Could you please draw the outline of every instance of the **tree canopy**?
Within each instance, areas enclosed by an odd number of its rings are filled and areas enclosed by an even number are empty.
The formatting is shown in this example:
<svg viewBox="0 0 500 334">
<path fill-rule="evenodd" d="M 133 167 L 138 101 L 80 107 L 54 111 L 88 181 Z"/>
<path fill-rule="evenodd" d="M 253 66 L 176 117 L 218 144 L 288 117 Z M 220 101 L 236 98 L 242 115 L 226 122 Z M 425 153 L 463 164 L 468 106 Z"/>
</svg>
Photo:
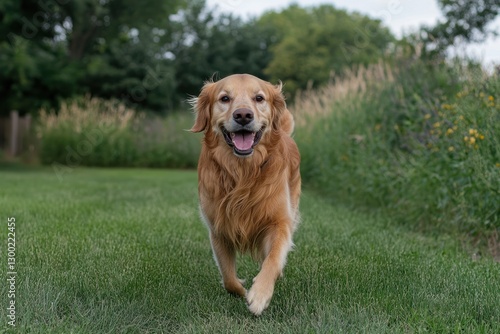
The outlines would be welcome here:
<svg viewBox="0 0 500 334">
<path fill-rule="evenodd" d="M 500 0 L 437 0 L 438 4 L 444 16 L 445 21 L 438 21 L 436 25 L 431 27 L 426 26 L 422 27 L 423 38 L 426 48 L 426 52 L 432 55 L 440 55 L 444 53 L 448 47 L 454 45 L 459 40 L 466 42 L 483 42 L 487 36 L 497 33 L 493 30 L 489 30 L 488 26 L 498 15 L 500 11 Z"/>
<path fill-rule="evenodd" d="M 329 80 L 333 73 L 338 73 L 347 67 L 359 64 L 368 64 L 376 61 L 383 56 L 394 37 L 387 28 L 382 26 L 381 22 L 358 13 L 349 13 L 329 5 L 323 5 L 316 7 L 302 8 L 297 5 L 293 5 L 280 12 L 270 12 L 263 15 L 257 23 L 271 33 L 269 40 L 274 41 L 271 47 L 272 57 L 264 72 L 273 80 L 281 79 L 286 82 L 287 89 L 292 92 L 298 89 L 305 89 L 309 82 L 315 85 L 322 84 Z"/>
<path fill-rule="evenodd" d="M 338 9 L 330 4 L 304 8 L 294 4 L 280 11 L 269 11 L 259 17 L 248 20 L 207 7 L 204 0 L 147 0 L 143 1 L 121 0 L 2 0 L 0 6 L 0 116 L 14 109 L 22 113 L 35 112 L 42 106 L 54 107 L 64 99 L 85 94 L 107 98 L 119 99 L 135 107 L 161 112 L 167 112 L 176 108 L 188 97 L 198 93 L 203 81 L 215 76 L 225 76 L 232 73 L 250 73 L 272 82 L 283 81 L 288 94 L 310 86 L 319 86 L 349 67 L 368 64 L 390 55 L 396 40 L 381 21 L 361 14 Z M 475 42 L 489 33 L 487 24 L 499 14 L 500 0 L 438 0 L 446 19 L 435 26 L 422 28 L 423 35 L 428 37 L 427 46 L 438 53 L 459 38 Z"/>
<path fill-rule="evenodd" d="M 79 94 L 89 93 L 100 96 L 121 98 L 133 94 L 136 89 L 135 103 L 141 103 L 150 108 L 164 105 L 166 101 L 155 101 L 154 94 L 146 100 L 144 92 L 147 88 L 144 82 L 148 77 L 151 68 L 158 70 L 156 74 L 167 73 L 167 60 L 161 56 L 161 44 L 166 42 L 161 38 L 170 27 L 170 16 L 186 6 L 185 0 L 171 0 L 165 1 L 149 0 L 142 2 L 127 0 L 59 0 L 55 1 L 17 0 L 3 0 L 0 6 L 0 37 L 0 92 L 5 98 L 0 101 L 0 112 L 5 113 L 14 108 L 27 113 L 45 105 L 52 106 L 62 99 Z M 162 80 L 163 86 L 168 86 L 167 80 Z"/>
</svg>

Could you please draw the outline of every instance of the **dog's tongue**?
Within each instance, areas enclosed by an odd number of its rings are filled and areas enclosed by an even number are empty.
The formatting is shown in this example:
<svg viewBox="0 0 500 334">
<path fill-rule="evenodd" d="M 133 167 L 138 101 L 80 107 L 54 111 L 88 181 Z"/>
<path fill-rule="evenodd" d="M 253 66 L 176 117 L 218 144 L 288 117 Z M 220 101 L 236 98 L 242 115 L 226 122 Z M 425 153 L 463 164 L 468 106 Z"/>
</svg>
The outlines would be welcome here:
<svg viewBox="0 0 500 334">
<path fill-rule="evenodd" d="M 238 150 L 243 151 L 251 149 L 254 142 L 255 133 L 249 132 L 242 131 L 238 132 L 232 133 L 232 140 L 235 146 Z"/>
</svg>

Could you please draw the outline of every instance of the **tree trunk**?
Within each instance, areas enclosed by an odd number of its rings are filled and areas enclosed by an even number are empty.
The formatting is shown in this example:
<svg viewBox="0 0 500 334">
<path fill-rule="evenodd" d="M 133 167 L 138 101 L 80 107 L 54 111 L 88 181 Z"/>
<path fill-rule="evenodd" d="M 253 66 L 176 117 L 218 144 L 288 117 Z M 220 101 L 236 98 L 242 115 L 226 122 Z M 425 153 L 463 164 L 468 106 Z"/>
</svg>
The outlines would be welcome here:
<svg viewBox="0 0 500 334">
<path fill-rule="evenodd" d="M 94 38 L 97 32 L 97 26 L 93 24 L 86 30 L 80 29 L 74 29 L 69 39 L 70 41 L 68 46 L 69 50 L 69 56 L 71 60 L 81 60 L 88 49 Z"/>
</svg>

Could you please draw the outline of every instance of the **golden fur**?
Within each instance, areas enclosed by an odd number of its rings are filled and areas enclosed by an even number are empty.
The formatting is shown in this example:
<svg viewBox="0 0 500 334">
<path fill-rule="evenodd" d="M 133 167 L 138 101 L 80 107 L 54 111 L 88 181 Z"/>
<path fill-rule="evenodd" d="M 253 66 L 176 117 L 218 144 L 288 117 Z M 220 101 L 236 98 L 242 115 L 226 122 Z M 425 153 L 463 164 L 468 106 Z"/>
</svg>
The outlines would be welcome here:
<svg viewBox="0 0 500 334">
<path fill-rule="evenodd" d="M 230 292 L 246 298 L 251 312 L 258 316 L 267 307 L 273 294 L 275 281 L 281 274 L 286 261 L 287 254 L 293 245 L 292 236 L 299 219 L 298 211 L 301 183 L 299 170 L 300 156 L 296 145 L 291 136 L 293 129 L 293 117 L 287 109 L 281 90 L 281 85 L 276 86 L 247 74 L 236 74 L 218 81 L 205 83 L 199 96 L 192 101 L 196 112 L 196 120 L 191 132 L 205 132 L 198 167 L 200 209 L 202 217 L 208 227 L 214 256 L 222 276 L 224 287 Z M 248 294 L 236 274 L 236 251 L 251 254 L 261 262 L 261 268 Z M 250 123 L 243 125 L 254 133 L 252 153 L 242 152 L 238 147 L 235 135 L 226 129 L 240 129 L 236 113 L 243 110 L 240 114 L 249 117 Z M 247 133 L 245 148 L 249 145 Z"/>
</svg>

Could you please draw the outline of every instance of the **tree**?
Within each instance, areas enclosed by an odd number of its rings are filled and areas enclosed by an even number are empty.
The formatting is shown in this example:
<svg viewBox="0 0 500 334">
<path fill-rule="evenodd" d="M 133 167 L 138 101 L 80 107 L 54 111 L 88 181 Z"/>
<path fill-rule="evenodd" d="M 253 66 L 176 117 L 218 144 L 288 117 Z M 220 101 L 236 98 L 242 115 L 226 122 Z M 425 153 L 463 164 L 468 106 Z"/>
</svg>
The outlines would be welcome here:
<svg viewBox="0 0 500 334">
<path fill-rule="evenodd" d="M 269 40 L 273 41 L 271 61 L 264 72 L 273 80 L 281 79 L 286 83 L 285 87 L 289 93 L 294 93 L 298 89 L 305 89 L 310 82 L 313 86 L 320 85 L 328 81 L 334 73 L 341 73 L 345 68 L 360 64 L 368 64 L 376 61 L 383 56 L 389 45 L 394 39 L 388 29 L 382 26 L 380 20 L 374 20 L 358 13 L 350 14 L 343 10 L 339 10 L 329 4 L 310 8 L 302 8 L 297 5 L 293 5 L 280 12 L 268 12 L 259 19 L 259 24 L 271 34 Z"/>
<path fill-rule="evenodd" d="M 213 76 L 222 77 L 235 73 L 249 73 L 263 78 L 267 77 L 263 71 L 271 59 L 268 36 L 254 19 L 246 22 L 230 14 L 216 14 L 216 10 L 206 8 L 203 1 L 192 1 L 190 5 L 177 20 L 178 24 L 176 38 L 176 44 L 170 47 L 173 53 L 176 72 L 176 81 L 178 85 L 178 91 L 183 94 L 195 95 L 199 93 L 203 80 L 209 79 Z"/>
<path fill-rule="evenodd" d="M 141 1 L 127 0 L 49 0 L 45 1 L 33 0 L 3 0 L 0 10 L 0 16 L 4 18 L 0 31 L 0 36 L 12 40 L 13 36 L 20 36 L 28 40 L 39 42 L 49 39 L 55 43 L 64 43 L 67 47 L 69 59 L 79 60 L 92 51 L 95 44 L 99 39 L 107 40 L 112 39 L 121 34 L 143 27 L 158 27 L 163 28 L 169 20 L 169 15 L 174 14 L 185 4 L 186 0 L 145 0 Z"/>
<path fill-rule="evenodd" d="M 459 40 L 466 42 L 483 42 L 490 34 L 497 34 L 492 30 L 488 30 L 488 24 L 496 18 L 500 11 L 500 0 L 438 0 L 438 4 L 445 17 L 445 21 L 438 21 L 436 25 L 432 27 L 424 26 L 421 30 L 421 39 L 426 47 L 426 53 L 432 55 L 442 55 L 448 47 L 453 45 Z"/>
<path fill-rule="evenodd" d="M 166 101 L 158 101 L 158 90 L 165 88 L 173 90 L 172 61 L 164 57 L 164 45 L 169 42 L 172 33 L 170 16 L 185 5 L 186 0 L 148 0 L 144 1 L 120 0 L 3 0 L 0 4 L 0 52 L 0 94 L 5 98 L 0 101 L 0 113 L 7 113 L 11 109 L 17 109 L 24 113 L 36 110 L 42 106 L 53 106 L 60 100 L 77 94 L 90 93 L 103 97 L 131 98 L 135 104 L 155 109 L 164 107 Z M 151 73 L 157 76 L 161 74 L 168 79 L 161 80 L 160 84 L 147 86 L 147 81 L 152 82 Z"/>
</svg>

